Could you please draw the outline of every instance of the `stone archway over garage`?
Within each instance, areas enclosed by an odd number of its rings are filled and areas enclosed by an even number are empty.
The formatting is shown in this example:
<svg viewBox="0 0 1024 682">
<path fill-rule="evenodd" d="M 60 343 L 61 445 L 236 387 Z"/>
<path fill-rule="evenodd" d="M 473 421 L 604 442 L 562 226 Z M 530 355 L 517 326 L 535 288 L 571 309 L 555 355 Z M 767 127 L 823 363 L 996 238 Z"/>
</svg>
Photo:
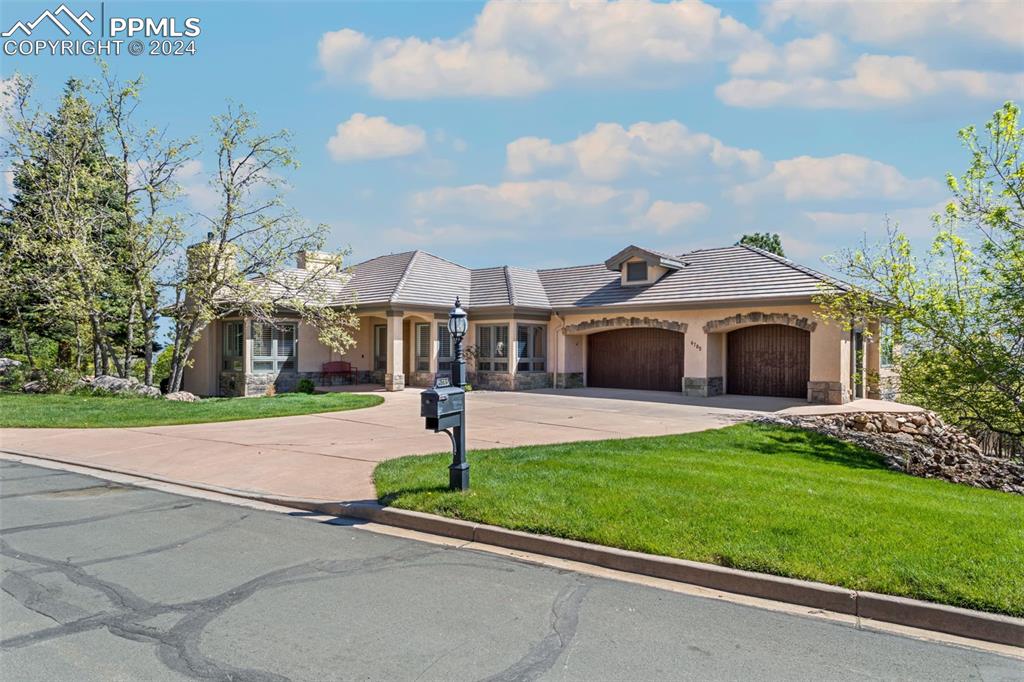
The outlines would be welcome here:
<svg viewBox="0 0 1024 682">
<path fill-rule="evenodd" d="M 642 328 L 657 329 L 682 333 L 687 331 L 688 325 L 682 322 L 645 317 L 627 317 L 622 316 L 613 318 L 600 318 L 578 323 L 566 325 L 561 331 L 565 334 L 586 334 L 617 329 Z"/>
<path fill-rule="evenodd" d="M 707 334 L 726 331 L 752 325 L 763 324 L 780 325 L 794 327 L 803 331 L 812 332 L 817 328 L 817 322 L 808 318 L 786 313 L 749 312 L 735 315 L 707 322 L 703 327 L 703 331 Z"/>
</svg>

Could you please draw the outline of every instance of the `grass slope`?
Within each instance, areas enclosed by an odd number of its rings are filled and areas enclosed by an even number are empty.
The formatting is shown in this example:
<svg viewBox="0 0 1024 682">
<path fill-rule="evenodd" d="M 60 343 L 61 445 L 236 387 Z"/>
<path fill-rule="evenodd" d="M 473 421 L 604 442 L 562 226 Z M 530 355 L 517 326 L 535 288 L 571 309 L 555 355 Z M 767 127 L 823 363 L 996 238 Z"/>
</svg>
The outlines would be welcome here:
<svg viewBox="0 0 1024 682">
<path fill-rule="evenodd" d="M 383 401 L 379 396 L 346 393 L 312 394 L 291 393 L 270 397 L 208 399 L 193 403 L 134 397 L 84 396 L 49 394 L 0 394 L 0 427 L 130 427 L 200 423 L 254 419 L 356 409 L 378 405 Z"/>
<path fill-rule="evenodd" d="M 1024 616 L 1024 497 L 913 477 L 886 469 L 874 454 L 846 443 L 806 431 L 745 423 L 728 428 L 675 436 L 499 449 L 470 453 L 472 488 L 466 495 L 446 491 L 448 455 L 402 458 L 381 463 L 374 474 L 379 498 L 393 506 L 583 541 L 1001 613 Z"/>
</svg>

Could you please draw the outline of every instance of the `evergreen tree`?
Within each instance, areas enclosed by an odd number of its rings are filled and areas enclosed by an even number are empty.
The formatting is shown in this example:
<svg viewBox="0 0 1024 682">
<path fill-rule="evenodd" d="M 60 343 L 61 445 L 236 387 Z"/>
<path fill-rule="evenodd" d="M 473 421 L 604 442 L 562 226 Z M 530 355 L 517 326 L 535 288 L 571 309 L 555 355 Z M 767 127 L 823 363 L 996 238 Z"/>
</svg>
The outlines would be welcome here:
<svg viewBox="0 0 1024 682">
<path fill-rule="evenodd" d="M 749 245 L 780 256 L 785 257 L 780 236 L 776 233 L 764 233 L 757 232 L 750 234 L 744 234 L 736 245 Z"/>
</svg>

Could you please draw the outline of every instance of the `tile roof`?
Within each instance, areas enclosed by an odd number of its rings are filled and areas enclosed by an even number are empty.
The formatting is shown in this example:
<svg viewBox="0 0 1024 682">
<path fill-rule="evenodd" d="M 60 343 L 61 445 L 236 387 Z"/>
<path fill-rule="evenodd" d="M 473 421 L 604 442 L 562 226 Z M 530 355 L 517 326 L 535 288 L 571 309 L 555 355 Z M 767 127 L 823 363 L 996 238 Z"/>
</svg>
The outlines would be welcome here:
<svg viewBox="0 0 1024 682">
<path fill-rule="evenodd" d="M 682 269 L 670 272 L 654 283 L 646 286 L 622 287 L 619 273 L 607 270 L 603 264 L 538 271 L 552 307 L 589 307 L 611 305 L 634 305 L 718 302 L 764 298 L 807 297 L 817 294 L 823 281 L 842 287 L 846 286 L 820 273 L 764 251 L 744 245 L 698 250 L 677 256 L 688 264 Z"/>
<path fill-rule="evenodd" d="M 463 298 L 463 303 L 468 307 L 507 306 L 511 305 L 509 293 L 508 280 L 505 267 L 495 267 L 471 270 L 471 294 L 468 300 Z"/>
<path fill-rule="evenodd" d="M 471 269 L 422 251 L 413 251 L 377 257 L 354 265 L 348 278 L 339 278 L 329 287 L 336 303 L 348 303 L 355 299 L 358 306 L 397 304 L 448 307 L 458 295 L 466 308 L 509 307 L 544 309 L 578 307 L 718 303 L 743 300 L 810 297 L 820 292 L 823 283 L 847 290 L 849 286 L 812 269 L 747 244 L 727 247 L 696 250 L 676 256 L 650 251 L 686 264 L 680 269 L 670 271 L 650 285 L 622 287 L 620 273 L 606 269 L 605 263 L 552 269 L 538 270 L 509 266 Z M 296 268 L 282 270 L 282 277 L 302 277 L 304 271 Z"/>
</svg>

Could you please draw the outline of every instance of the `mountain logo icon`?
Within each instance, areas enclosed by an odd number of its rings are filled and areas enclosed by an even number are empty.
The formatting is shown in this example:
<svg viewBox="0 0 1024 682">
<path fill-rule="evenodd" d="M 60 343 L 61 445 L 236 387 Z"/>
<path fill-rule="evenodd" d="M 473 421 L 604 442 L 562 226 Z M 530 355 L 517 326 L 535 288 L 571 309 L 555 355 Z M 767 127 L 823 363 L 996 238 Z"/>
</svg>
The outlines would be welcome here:
<svg viewBox="0 0 1024 682">
<path fill-rule="evenodd" d="M 10 29 L 0 34 L 5 38 L 13 36 L 16 32 L 20 31 L 26 36 L 31 36 L 33 31 L 46 19 L 53 24 L 66 36 L 70 36 L 71 32 L 65 24 L 60 21 L 59 15 L 63 15 L 65 20 L 76 26 L 88 36 L 92 36 L 92 31 L 84 22 L 94 22 L 94 16 L 87 10 L 78 16 L 63 3 L 57 9 L 52 11 L 48 9 L 41 13 L 35 20 L 28 22 L 17 21 Z"/>
</svg>

